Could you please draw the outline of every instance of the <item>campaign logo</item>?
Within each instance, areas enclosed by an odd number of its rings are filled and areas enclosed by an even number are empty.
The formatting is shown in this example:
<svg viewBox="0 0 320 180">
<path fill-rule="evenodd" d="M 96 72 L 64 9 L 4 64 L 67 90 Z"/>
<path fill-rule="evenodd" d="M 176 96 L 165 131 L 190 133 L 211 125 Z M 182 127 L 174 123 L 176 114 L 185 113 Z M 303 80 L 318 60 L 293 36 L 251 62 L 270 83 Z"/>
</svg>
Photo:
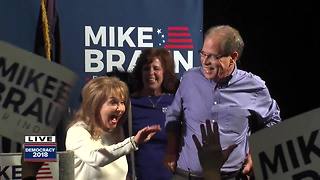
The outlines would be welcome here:
<svg viewBox="0 0 320 180">
<path fill-rule="evenodd" d="M 57 154 L 56 149 L 57 151 L 56 145 L 55 136 L 25 136 L 24 151 L 24 161 L 31 162 L 43 162 L 56 161 L 57 159 Z"/>
<path fill-rule="evenodd" d="M 126 72 L 130 72 L 132 71 L 141 52 L 144 48 L 155 47 L 163 47 L 170 50 L 173 56 L 175 63 L 175 73 L 183 72 L 193 67 L 193 64 L 195 55 L 193 50 L 194 48 L 194 42 L 188 26 L 170 26 L 161 28 L 157 27 L 147 26 L 140 27 L 104 26 L 95 27 L 93 26 L 85 26 L 84 28 L 85 38 L 84 36 L 85 43 L 84 56 L 85 60 L 84 69 L 86 73 L 95 73 L 119 71 Z"/>
<path fill-rule="evenodd" d="M 157 44 L 159 47 L 163 47 L 167 49 L 182 50 L 188 49 L 192 50 L 193 48 L 193 44 L 191 35 L 187 26 L 170 26 L 164 29 L 158 27 L 156 32 L 158 36 L 157 38 L 158 42 Z"/>
</svg>

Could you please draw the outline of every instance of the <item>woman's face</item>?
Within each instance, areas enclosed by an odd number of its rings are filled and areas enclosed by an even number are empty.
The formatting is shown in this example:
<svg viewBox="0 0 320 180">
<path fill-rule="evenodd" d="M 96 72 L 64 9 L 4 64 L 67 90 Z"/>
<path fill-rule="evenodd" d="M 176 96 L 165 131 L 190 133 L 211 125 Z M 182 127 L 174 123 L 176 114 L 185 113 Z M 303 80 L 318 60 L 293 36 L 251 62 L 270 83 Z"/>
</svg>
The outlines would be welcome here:
<svg viewBox="0 0 320 180">
<path fill-rule="evenodd" d="M 100 110 L 101 123 L 103 131 L 108 131 L 112 130 L 116 128 L 121 118 L 125 111 L 125 102 L 123 99 L 116 97 L 108 97 L 107 99 L 102 106 Z"/>
<path fill-rule="evenodd" d="M 149 90 L 153 91 L 157 91 L 161 92 L 162 91 L 161 86 L 163 82 L 163 77 L 164 71 L 160 60 L 156 57 L 157 58 L 154 58 L 152 62 L 143 66 L 142 72 L 143 88 Z"/>
</svg>

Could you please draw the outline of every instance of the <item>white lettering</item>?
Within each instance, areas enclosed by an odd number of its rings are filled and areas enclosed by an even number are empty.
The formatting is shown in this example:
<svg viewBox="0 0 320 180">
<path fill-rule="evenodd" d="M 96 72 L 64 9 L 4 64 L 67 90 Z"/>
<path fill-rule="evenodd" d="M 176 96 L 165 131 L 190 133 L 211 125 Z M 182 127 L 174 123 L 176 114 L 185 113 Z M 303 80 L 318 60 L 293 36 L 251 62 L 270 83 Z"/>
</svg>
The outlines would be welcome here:
<svg viewBox="0 0 320 180">
<path fill-rule="evenodd" d="M 104 63 L 101 61 L 103 57 L 103 53 L 99 50 L 94 50 L 96 49 L 90 50 L 91 49 L 86 49 L 85 52 L 85 72 L 99 72 L 103 70 L 104 68 Z M 97 66 L 93 66 L 94 63 Z M 97 57 L 92 57 L 95 56 Z"/>
<path fill-rule="evenodd" d="M 120 71 L 124 71 L 123 65 L 125 61 L 125 55 L 122 51 L 118 50 L 107 50 L 107 60 L 106 58 L 107 64 L 107 72 L 111 72 L 113 71 L 113 67 L 115 67 Z M 113 56 L 118 56 L 118 59 L 116 60 L 114 60 Z"/>
<path fill-rule="evenodd" d="M 137 59 L 141 53 L 141 50 L 136 50 L 133 55 L 127 70 L 127 72 L 132 72 L 132 71 L 135 66 Z"/>
<path fill-rule="evenodd" d="M 130 37 L 130 33 L 136 28 L 134 27 L 130 27 L 125 31 L 127 32 L 123 33 L 123 27 L 118 27 L 118 47 L 123 47 L 123 44 L 125 40 L 128 43 L 129 47 L 136 47 L 131 38 Z"/>
<path fill-rule="evenodd" d="M 153 32 L 153 28 L 151 27 L 138 27 L 138 47 L 153 47 L 153 45 L 152 41 L 150 42 L 152 43 L 145 43 L 144 40 L 153 40 L 152 39 L 152 35 L 148 34 L 150 35 L 145 35 L 144 32 Z"/>
<path fill-rule="evenodd" d="M 92 40 L 93 44 L 98 44 L 101 38 L 101 45 L 102 47 L 106 47 L 106 27 L 104 26 L 100 26 L 96 36 L 95 35 L 92 30 L 91 26 L 85 26 L 85 46 L 90 46 L 90 41 L 91 43 L 90 39 Z"/>
<path fill-rule="evenodd" d="M 115 47 L 115 28 L 113 27 L 109 27 L 109 46 L 111 47 Z"/>
<path fill-rule="evenodd" d="M 104 57 L 104 55 L 101 50 L 93 49 L 86 49 L 85 52 L 85 72 L 100 72 L 104 70 L 104 67 L 106 72 L 112 72 L 115 68 L 119 71 L 123 71 L 132 72 L 132 71 L 135 66 L 137 59 L 141 53 L 141 50 L 135 50 L 131 58 L 126 56 L 123 51 L 119 50 L 106 50 L 106 57 Z M 193 51 L 188 51 L 187 55 L 187 59 L 182 55 L 180 51 L 173 51 L 173 55 L 175 63 L 175 73 L 179 73 L 180 71 L 180 64 L 181 64 L 185 71 L 193 67 Z M 128 66 L 124 68 L 124 63 L 127 61 L 130 60 Z M 105 59 L 106 66 L 105 68 L 104 60 Z"/>
<path fill-rule="evenodd" d="M 55 136 L 25 136 L 25 142 L 55 142 Z"/>
<path fill-rule="evenodd" d="M 175 73 L 179 73 L 179 62 L 180 62 L 182 66 L 183 66 L 186 71 L 191 68 L 193 67 L 193 51 L 188 51 L 188 53 L 187 62 L 179 51 L 173 51 L 173 53 L 175 64 Z"/>
</svg>

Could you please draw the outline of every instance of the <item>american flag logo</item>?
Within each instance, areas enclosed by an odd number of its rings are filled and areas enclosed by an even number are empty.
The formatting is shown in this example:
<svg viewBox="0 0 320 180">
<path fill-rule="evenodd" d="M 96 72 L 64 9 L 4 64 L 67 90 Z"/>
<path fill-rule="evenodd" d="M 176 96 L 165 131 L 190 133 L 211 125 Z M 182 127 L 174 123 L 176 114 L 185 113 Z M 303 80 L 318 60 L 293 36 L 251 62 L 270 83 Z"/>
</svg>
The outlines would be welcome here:
<svg viewBox="0 0 320 180">
<path fill-rule="evenodd" d="M 162 29 L 164 28 L 157 28 L 157 30 L 156 32 L 158 36 L 158 40 L 157 44 L 159 47 L 163 47 L 167 49 L 193 49 L 193 44 L 190 32 L 189 33 L 189 28 L 186 26 L 169 26 L 169 27 Z"/>
<path fill-rule="evenodd" d="M 36 179 L 39 180 L 53 180 L 53 176 L 51 172 L 49 163 L 46 162 L 46 164 L 45 162 L 39 170 L 36 176 Z"/>
</svg>

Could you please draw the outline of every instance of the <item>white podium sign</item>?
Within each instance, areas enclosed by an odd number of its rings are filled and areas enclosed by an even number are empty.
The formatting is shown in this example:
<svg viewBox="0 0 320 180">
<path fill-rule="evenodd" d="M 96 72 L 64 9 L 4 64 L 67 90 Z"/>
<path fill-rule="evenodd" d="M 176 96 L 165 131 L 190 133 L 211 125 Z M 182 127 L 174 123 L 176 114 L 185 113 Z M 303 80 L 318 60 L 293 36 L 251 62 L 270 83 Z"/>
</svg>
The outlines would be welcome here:
<svg viewBox="0 0 320 180">
<path fill-rule="evenodd" d="M 286 120 L 284 122 L 280 123 L 273 127 L 264 129 L 254 134 L 250 137 L 250 147 L 253 159 L 254 170 L 256 179 L 262 180 L 266 179 L 275 180 L 316 180 L 320 179 L 320 135 L 319 131 L 320 127 L 320 108 L 304 113 Z"/>
<path fill-rule="evenodd" d="M 22 171 L 21 158 L 21 154 L 19 153 L 4 153 L 0 154 L 0 166 L 1 168 L 0 179 L 22 179 Z M 44 179 L 59 180 L 59 155 L 57 158 L 57 162 L 45 162 L 41 167 L 39 170 L 37 176 L 36 174 L 37 179 Z"/>
</svg>

